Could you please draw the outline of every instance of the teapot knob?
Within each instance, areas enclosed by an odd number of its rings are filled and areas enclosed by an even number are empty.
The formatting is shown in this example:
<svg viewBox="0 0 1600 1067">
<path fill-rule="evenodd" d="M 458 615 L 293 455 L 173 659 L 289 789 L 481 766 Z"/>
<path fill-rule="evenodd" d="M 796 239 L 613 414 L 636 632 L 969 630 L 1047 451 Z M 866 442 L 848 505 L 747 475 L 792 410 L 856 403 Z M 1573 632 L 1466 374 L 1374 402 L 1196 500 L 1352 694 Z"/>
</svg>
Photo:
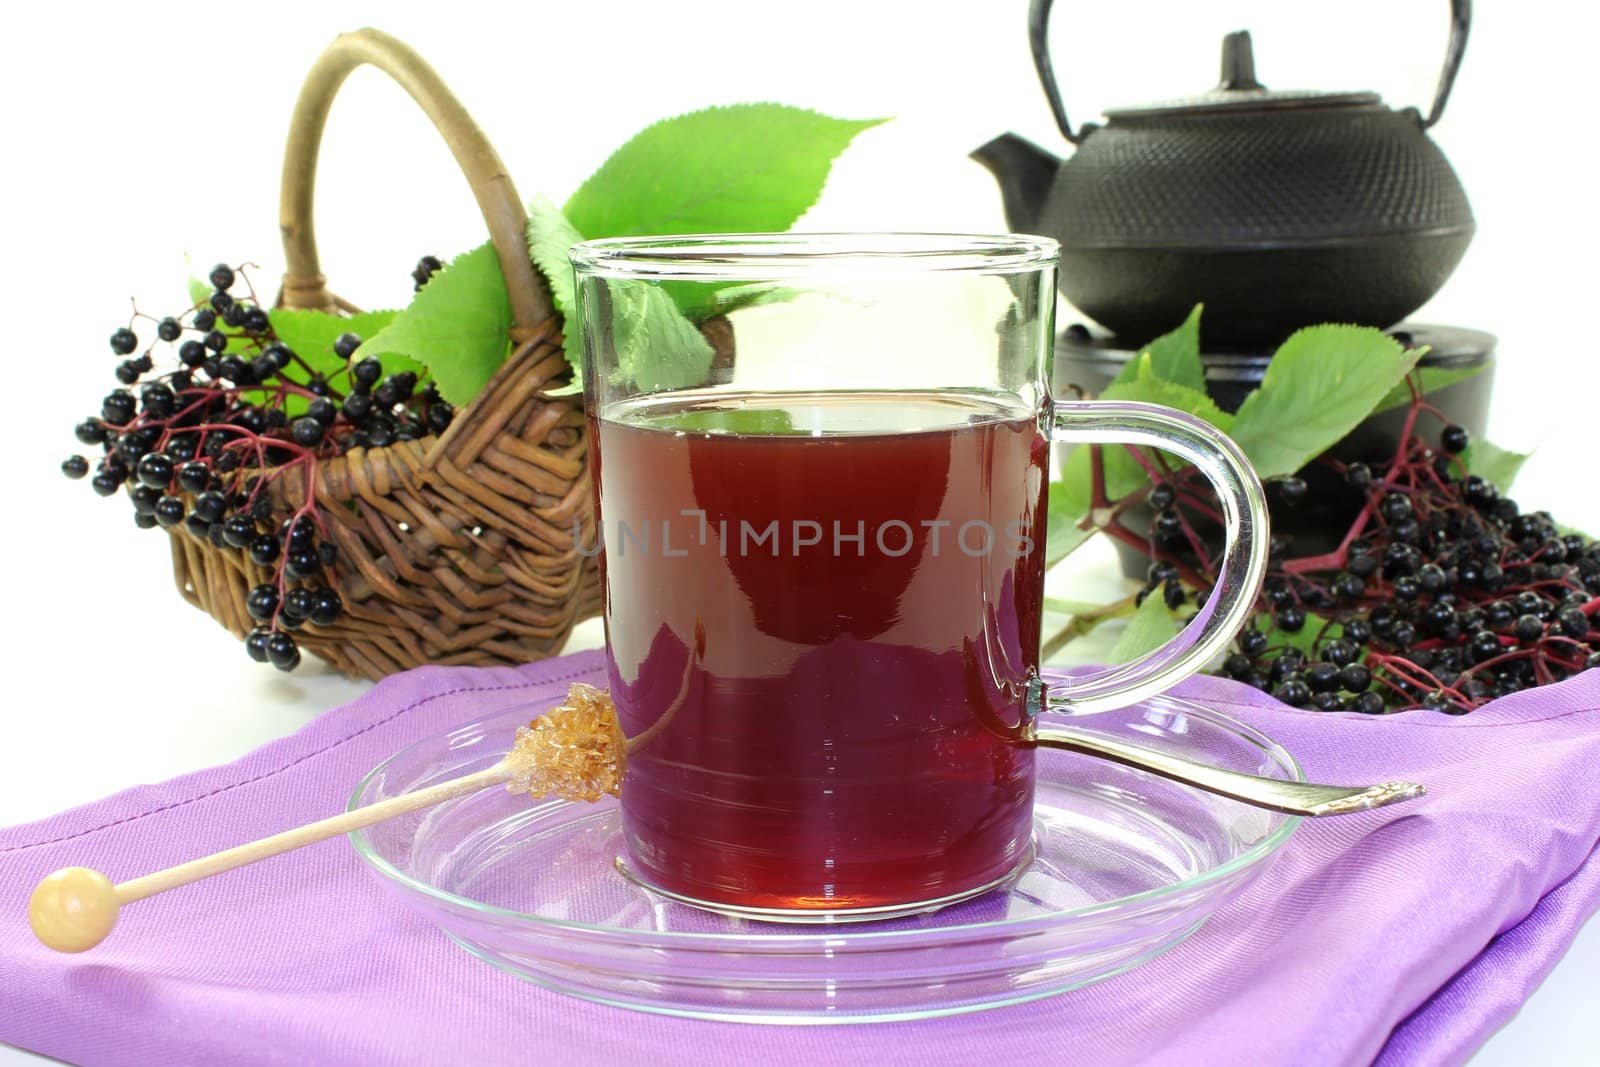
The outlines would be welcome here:
<svg viewBox="0 0 1600 1067">
<path fill-rule="evenodd" d="M 1219 89 L 1241 91 L 1262 90 L 1266 88 L 1256 79 L 1252 40 L 1248 30 L 1230 33 L 1224 37 L 1222 46 L 1221 79 Z"/>
</svg>

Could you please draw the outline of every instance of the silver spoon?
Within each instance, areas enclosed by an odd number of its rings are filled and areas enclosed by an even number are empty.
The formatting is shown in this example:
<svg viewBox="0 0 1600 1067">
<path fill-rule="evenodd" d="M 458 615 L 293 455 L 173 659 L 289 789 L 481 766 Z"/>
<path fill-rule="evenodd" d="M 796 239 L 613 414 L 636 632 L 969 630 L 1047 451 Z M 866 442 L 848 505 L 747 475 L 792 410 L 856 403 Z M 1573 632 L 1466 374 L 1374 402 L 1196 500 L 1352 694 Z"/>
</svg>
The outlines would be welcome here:
<svg viewBox="0 0 1600 1067">
<path fill-rule="evenodd" d="M 1427 793 L 1423 785 L 1406 782 L 1393 782 L 1369 786 L 1339 786 L 1272 779 L 1212 766 L 1050 722 L 1035 722 L 1030 740 L 1045 747 L 1082 753 L 1139 769 L 1243 803 L 1291 815 L 1318 817 L 1353 813 L 1414 799 Z"/>
</svg>

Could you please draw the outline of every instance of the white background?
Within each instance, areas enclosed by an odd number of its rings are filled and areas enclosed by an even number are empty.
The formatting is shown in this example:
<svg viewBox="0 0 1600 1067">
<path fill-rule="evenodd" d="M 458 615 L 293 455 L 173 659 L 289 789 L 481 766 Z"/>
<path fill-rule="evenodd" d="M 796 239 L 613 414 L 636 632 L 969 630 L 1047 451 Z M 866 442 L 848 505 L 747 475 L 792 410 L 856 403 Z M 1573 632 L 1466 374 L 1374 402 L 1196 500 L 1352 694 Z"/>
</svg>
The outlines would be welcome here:
<svg viewBox="0 0 1600 1067">
<path fill-rule="evenodd" d="M 56 473 L 60 458 L 79 449 L 69 430 L 114 383 L 106 336 L 125 320 L 130 295 L 158 314 L 183 308 L 186 253 L 202 271 L 216 260 L 255 260 L 268 290 L 281 269 L 275 218 L 281 147 L 298 83 L 319 49 L 339 31 L 372 23 L 410 41 L 436 66 L 495 142 L 525 198 L 540 190 L 559 202 L 621 141 L 654 118 L 712 103 L 774 99 L 849 117 L 896 116 L 858 139 L 802 229 L 1003 230 L 994 184 L 965 153 L 1005 129 L 1060 145 L 1027 56 L 1023 0 L 908 3 L 879 0 L 449 3 L 14 5 L 1 18 L 0 284 L 10 391 L 0 419 L 6 507 L 1 643 L 13 682 L 0 739 L 0 823 L 15 822 L 232 757 L 298 725 L 362 688 L 311 666 L 290 677 L 251 664 L 231 638 L 172 591 L 165 536 L 133 530 L 125 500 L 104 501 Z M 1485 0 L 1449 111 L 1435 135 L 1460 172 L 1479 218 L 1479 233 L 1460 270 L 1418 319 L 1488 329 L 1502 338 L 1492 434 L 1508 447 L 1538 447 L 1515 496 L 1576 526 L 1600 530 L 1600 494 L 1595 493 L 1595 275 L 1589 255 L 1600 235 L 1593 199 L 1593 66 L 1599 19 L 1589 4 Z M 1107 106 L 1189 94 L 1213 83 L 1221 34 L 1247 25 L 1255 34 L 1259 77 L 1273 87 L 1376 88 L 1393 104 L 1427 106 L 1447 33 L 1446 0 L 1350 0 L 1342 4 L 1248 0 L 1132 0 L 1094 5 L 1060 0 L 1054 41 L 1069 108 L 1080 123 Z M 395 306 L 409 297 L 409 269 L 420 253 L 450 255 L 483 239 L 471 198 L 442 144 L 400 91 L 369 70 L 352 76 L 328 125 L 318 196 L 323 263 L 338 292 L 367 307 Z M 1577 1008 L 1600 964 L 1600 939 L 1592 929 L 1514 1025 L 1480 1056 L 1481 1063 L 1600 1060 L 1600 1036 Z"/>
</svg>

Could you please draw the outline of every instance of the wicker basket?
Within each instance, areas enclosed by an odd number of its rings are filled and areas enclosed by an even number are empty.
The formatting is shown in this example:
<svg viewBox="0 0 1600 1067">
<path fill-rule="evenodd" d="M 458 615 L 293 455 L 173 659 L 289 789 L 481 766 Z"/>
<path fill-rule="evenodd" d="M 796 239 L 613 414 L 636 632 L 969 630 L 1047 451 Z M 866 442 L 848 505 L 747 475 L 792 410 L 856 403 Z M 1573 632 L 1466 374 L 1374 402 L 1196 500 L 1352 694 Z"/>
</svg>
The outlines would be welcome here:
<svg viewBox="0 0 1600 1067">
<path fill-rule="evenodd" d="M 596 561 L 578 553 L 574 534 L 588 544 L 594 535 L 582 400 L 545 394 L 568 378 L 558 319 L 527 252 L 523 205 L 492 146 L 436 74 L 408 45 L 369 28 L 338 38 L 315 62 L 297 101 L 287 146 L 282 181 L 281 222 L 287 266 L 278 306 L 351 312 L 355 308 L 330 293 L 320 269 L 312 228 L 313 191 L 319 144 L 331 103 L 347 75 L 361 64 L 372 64 L 403 86 L 443 135 L 472 187 L 493 239 L 510 297 L 514 351 L 502 369 L 442 435 L 370 450 L 358 448 L 319 465 L 311 479 L 277 478 L 271 482 L 275 518 L 284 519 L 304 502 L 308 480 L 339 558 L 332 577 L 346 607 L 337 623 L 299 630 L 297 643 L 347 674 L 375 678 L 425 663 L 481 665 L 516 664 L 558 652 L 575 623 L 598 612 L 600 598 Z M 241 638 L 255 625 L 244 609 L 248 590 L 275 577 L 238 550 L 214 547 L 178 526 L 170 530 L 177 585 L 185 597 Z"/>
</svg>

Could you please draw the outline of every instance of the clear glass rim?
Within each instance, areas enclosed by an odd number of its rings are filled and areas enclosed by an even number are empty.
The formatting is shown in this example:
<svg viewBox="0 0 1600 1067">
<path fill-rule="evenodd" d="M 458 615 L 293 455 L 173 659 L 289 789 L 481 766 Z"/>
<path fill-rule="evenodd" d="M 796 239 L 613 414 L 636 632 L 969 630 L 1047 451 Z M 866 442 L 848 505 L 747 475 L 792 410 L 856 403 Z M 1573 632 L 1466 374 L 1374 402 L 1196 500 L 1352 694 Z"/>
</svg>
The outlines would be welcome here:
<svg viewBox="0 0 1600 1067">
<path fill-rule="evenodd" d="M 569 259 L 579 275 L 626 279 L 677 278 L 716 280 L 772 280 L 843 274 L 914 275 L 936 272 L 961 272 L 979 274 L 1017 274 L 1054 266 L 1060 253 L 1055 239 L 1027 234 L 976 234 L 905 232 L 861 232 L 857 233 L 792 233 L 714 234 L 613 238 L 581 242 L 569 248 Z"/>
<path fill-rule="evenodd" d="M 1303 821 L 1303 816 L 1280 815 L 1281 821 L 1266 837 L 1227 861 L 1179 881 L 1123 897 L 1045 914 L 963 923 L 942 929 L 945 935 L 981 936 L 1001 932 L 1008 934 L 1033 927 L 1048 928 L 1066 921 L 1132 912 L 1228 878 L 1276 853 Z M 584 935 L 640 940 L 642 932 L 545 916 L 499 907 L 449 892 L 406 874 L 379 854 L 368 835 L 369 827 L 348 832 L 347 836 L 359 858 L 384 877 L 407 890 L 460 910 Z M 1182 698 L 1160 695 L 1140 703 L 1172 706 L 1256 747 L 1289 774 L 1289 780 L 1305 782 L 1304 770 L 1295 756 L 1268 735 L 1225 713 Z M 928 932 L 921 928 L 885 930 L 809 925 L 800 931 L 760 935 L 761 944 L 777 947 L 816 939 L 822 930 L 838 945 L 863 942 L 878 944 L 914 941 Z M 659 931 L 649 933 L 648 943 L 664 943 L 686 948 L 699 944 L 711 946 L 748 942 L 750 936 L 744 933 Z M 443 735 L 435 734 L 410 744 L 381 762 L 358 782 L 347 801 L 347 812 L 359 808 L 368 785 L 404 754 Z M 446 732 L 451 735 L 509 715 L 515 708 Z"/>
</svg>

